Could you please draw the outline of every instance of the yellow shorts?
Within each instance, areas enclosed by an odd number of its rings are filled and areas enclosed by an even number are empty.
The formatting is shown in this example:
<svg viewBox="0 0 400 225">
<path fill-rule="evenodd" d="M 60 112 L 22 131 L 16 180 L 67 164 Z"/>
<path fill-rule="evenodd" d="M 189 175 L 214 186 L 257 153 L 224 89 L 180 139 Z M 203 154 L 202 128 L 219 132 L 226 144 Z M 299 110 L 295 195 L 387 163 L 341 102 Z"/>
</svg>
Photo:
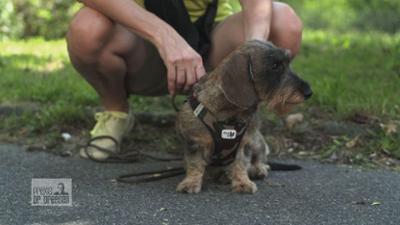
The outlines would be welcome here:
<svg viewBox="0 0 400 225">
<path fill-rule="evenodd" d="M 184 3 L 187 9 L 190 16 L 192 22 L 196 21 L 198 18 L 204 14 L 208 4 L 212 2 L 212 0 L 184 0 Z M 233 8 L 232 2 L 236 0 L 219 0 L 218 3 L 218 7 L 217 14 L 215 20 L 217 22 L 219 22 L 223 20 L 227 17 L 235 13 L 234 6 Z M 144 7 L 144 0 L 135 0 L 138 4 Z"/>
</svg>

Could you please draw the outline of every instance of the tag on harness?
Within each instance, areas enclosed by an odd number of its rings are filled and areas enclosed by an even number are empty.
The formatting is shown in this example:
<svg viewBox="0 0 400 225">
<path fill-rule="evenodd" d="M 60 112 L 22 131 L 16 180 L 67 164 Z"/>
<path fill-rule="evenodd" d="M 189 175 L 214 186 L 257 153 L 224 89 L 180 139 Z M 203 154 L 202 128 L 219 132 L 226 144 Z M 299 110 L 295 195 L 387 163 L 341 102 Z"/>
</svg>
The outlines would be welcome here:
<svg viewBox="0 0 400 225">
<path fill-rule="evenodd" d="M 193 112 L 196 117 L 198 117 L 200 113 L 201 113 L 204 108 L 203 104 L 200 103 Z"/>
<path fill-rule="evenodd" d="M 235 139 L 237 135 L 237 131 L 233 129 L 223 129 L 221 132 L 221 138 L 224 139 Z"/>
</svg>

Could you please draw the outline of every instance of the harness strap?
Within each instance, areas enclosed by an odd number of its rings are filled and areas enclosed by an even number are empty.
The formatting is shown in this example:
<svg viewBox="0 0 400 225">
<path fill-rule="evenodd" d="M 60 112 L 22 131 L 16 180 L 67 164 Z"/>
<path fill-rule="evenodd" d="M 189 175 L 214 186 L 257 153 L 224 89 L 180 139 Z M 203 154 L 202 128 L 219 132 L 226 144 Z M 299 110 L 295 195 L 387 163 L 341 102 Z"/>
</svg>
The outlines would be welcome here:
<svg viewBox="0 0 400 225">
<path fill-rule="evenodd" d="M 238 122 L 233 118 L 226 121 L 217 121 L 216 119 L 208 109 L 192 95 L 188 99 L 190 105 L 193 110 L 194 115 L 205 125 L 213 139 L 214 146 L 213 147 L 213 153 L 210 164 L 213 166 L 224 166 L 228 165 L 234 161 L 235 157 L 240 145 L 242 139 L 247 129 L 247 123 L 243 122 Z"/>
</svg>

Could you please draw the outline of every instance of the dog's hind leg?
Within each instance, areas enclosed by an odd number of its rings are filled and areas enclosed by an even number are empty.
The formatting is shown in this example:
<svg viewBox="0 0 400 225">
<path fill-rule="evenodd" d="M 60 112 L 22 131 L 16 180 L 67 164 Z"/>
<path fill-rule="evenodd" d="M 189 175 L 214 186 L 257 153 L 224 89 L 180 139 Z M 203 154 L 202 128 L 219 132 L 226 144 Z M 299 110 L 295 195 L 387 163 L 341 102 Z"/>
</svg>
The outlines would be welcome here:
<svg viewBox="0 0 400 225">
<path fill-rule="evenodd" d="M 248 171 L 249 177 L 253 179 L 261 179 L 267 176 L 268 174 L 269 166 L 265 163 L 267 159 L 267 155 L 269 154 L 269 148 L 262 135 L 259 131 L 257 131 L 254 136 L 253 141 L 249 144 L 252 151 L 251 161 L 251 165 Z"/>
<path fill-rule="evenodd" d="M 236 159 L 232 164 L 230 167 L 230 176 L 232 184 L 232 188 L 234 192 L 245 193 L 254 193 L 257 191 L 257 187 L 255 183 L 251 181 L 248 175 L 248 171 L 250 167 L 250 158 L 251 154 L 250 152 L 249 145 L 246 144 L 245 146 L 240 148 Z"/>
</svg>

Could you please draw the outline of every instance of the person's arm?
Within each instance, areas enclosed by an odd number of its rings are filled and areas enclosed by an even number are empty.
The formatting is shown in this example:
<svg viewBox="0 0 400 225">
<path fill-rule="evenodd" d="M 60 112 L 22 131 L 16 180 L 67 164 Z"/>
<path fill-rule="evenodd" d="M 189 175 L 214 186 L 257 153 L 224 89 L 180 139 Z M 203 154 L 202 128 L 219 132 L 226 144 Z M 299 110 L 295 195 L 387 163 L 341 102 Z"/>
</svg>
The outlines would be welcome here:
<svg viewBox="0 0 400 225">
<path fill-rule="evenodd" d="M 245 41 L 254 39 L 266 41 L 268 39 L 270 32 L 271 21 L 272 15 L 272 0 L 240 0 L 241 5 L 243 14 L 243 25 L 244 29 Z"/>
<path fill-rule="evenodd" d="M 168 82 L 168 89 L 171 94 L 175 94 L 177 90 L 188 90 L 205 72 L 201 56 L 194 50 L 190 46 L 171 26 L 153 14 L 147 11 L 131 0 L 79 0 L 87 6 L 94 9 L 108 17 L 112 20 L 124 26 L 133 32 L 148 40 L 156 46 L 167 68 Z"/>
</svg>

